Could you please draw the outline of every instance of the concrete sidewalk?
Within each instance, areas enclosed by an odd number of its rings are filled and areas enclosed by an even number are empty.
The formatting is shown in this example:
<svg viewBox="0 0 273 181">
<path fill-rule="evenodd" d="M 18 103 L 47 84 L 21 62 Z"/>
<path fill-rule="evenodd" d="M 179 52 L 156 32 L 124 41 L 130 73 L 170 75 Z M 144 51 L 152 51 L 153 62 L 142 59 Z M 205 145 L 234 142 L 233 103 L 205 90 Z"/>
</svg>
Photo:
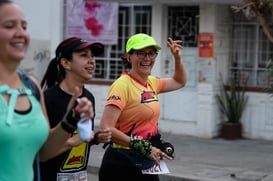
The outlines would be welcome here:
<svg viewBox="0 0 273 181">
<path fill-rule="evenodd" d="M 224 140 L 220 138 L 212 139 L 204 139 L 190 136 L 176 135 L 168 133 L 162 133 L 163 139 L 167 141 L 172 142 L 175 148 L 175 159 L 171 161 L 166 161 L 169 169 L 171 173 L 165 175 L 161 175 L 161 181 L 169 180 L 174 181 L 273 181 L 273 141 L 240 139 L 241 140 Z M 104 151 L 102 145 L 92 146 L 88 170 L 92 178 L 91 181 L 97 181 L 97 174 Z"/>
</svg>

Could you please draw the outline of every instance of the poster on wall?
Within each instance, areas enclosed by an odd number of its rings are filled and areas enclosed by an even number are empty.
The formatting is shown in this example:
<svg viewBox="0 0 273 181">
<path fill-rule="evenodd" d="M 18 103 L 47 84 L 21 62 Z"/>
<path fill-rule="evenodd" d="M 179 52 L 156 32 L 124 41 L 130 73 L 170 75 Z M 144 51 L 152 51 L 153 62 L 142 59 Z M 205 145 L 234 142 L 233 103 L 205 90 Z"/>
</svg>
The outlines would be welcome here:
<svg viewBox="0 0 273 181">
<path fill-rule="evenodd" d="M 215 80 L 215 63 L 214 59 L 205 59 L 201 61 L 199 61 L 198 68 L 199 66 L 198 77 L 198 82 L 207 83 L 213 83 Z"/>
<path fill-rule="evenodd" d="M 94 42 L 100 42 L 106 45 L 113 45 L 117 44 L 118 36 L 118 12 L 119 4 L 116 2 L 99 2 L 80 0 L 66 0 L 65 27 L 65 38 L 75 36 L 80 37 L 89 41 Z"/>
<path fill-rule="evenodd" d="M 213 33 L 205 32 L 201 32 L 200 34 L 199 32 L 198 41 L 198 49 L 199 57 L 202 58 L 213 58 L 214 56 L 214 35 Z"/>
</svg>

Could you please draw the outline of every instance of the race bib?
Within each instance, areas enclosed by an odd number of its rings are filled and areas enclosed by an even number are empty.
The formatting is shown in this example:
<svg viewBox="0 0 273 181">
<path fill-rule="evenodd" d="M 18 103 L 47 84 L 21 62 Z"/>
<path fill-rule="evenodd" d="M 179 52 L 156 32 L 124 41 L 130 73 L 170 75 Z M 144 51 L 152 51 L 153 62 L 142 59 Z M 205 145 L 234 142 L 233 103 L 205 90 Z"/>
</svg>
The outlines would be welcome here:
<svg viewBox="0 0 273 181">
<path fill-rule="evenodd" d="M 82 172 L 70 173 L 58 173 L 57 176 L 57 181 L 88 181 L 87 172 L 88 171 L 80 171 Z"/>
<path fill-rule="evenodd" d="M 156 165 L 156 164 L 152 167 L 148 169 L 144 170 L 142 170 L 142 173 L 145 174 L 165 174 L 170 173 L 170 172 L 165 161 L 163 160 L 161 160 L 160 163 L 160 165 Z"/>
</svg>

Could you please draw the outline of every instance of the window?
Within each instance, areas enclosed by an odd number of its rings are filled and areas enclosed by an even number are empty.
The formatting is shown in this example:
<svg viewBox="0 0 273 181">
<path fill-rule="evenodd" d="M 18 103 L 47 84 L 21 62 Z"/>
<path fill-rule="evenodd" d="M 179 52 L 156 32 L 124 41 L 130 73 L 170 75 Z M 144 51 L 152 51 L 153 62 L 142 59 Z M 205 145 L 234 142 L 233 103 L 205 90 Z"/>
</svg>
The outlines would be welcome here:
<svg viewBox="0 0 273 181">
<path fill-rule="evenodd" d="M 123 67 L 121 63 L 120 57 L 124 55 L 126 42 L 129 36 L 133 35 L 133 34 L 142 32 L 143 33 L 151 34 L 151 20 L 152 10 L 151 6 L 145 5 L 124 4 L 120 4 L 119 11 L 119 22 L 118 29 L 119 27 L 118 43 L 117 45 L 107 46 L 105 47 L 105 51 L 104 56 L 100 57 L 96 57 L 96 62 L 97 66 L 93 80 L 100 81 L 112 81 L 116 79 L 120 75 L 123 70 Z"/>
<path fill-rule="evenodd" d="M 249 20 L 244 17 L 244 15 L 236 14 L 233 13 L 232 36 L 232 53 L 230 71 L 232 76 L 239 80 L 243 79 L 248 78 L 247 85 L 249 87 L 265 88 L 268 87 L 269 80 L 266 71 L 266 67 L 268 63 L 269 63 L 273 56 L 273 46 L 264 34 L 257 20 Z"/>
<path fill-rule="evenodd" d="M 184 60 L 184 64 L 186 68 L 187 74 L 187 81 L 186 88 L 196 89 L 197 83 L 197 48 L 199 28 L 199 6 L 168 6 L 168 27 L 167 32 L 168 36 L 174 39 L 183 40 L 183 46 L 188 48 L 183 52 Z M 164 72 L 167 76 L 171 76 L 174 72 L 174 62 L 173 57 L 169 54 L 167 58 L 164 62 Z"/>
<path fill-rule="evenodd" d="M 199 26 L 199 17 L 198 19 L 199 11 L 199 7 L 197 6 L 186 6 L 174 7 L 170 6 L 168 9 L 168 36 L 175 38 L 173 39 L 178 39 L 183 40 L 184 44 L 184 47 L 197 47 L 198 38 Z"/>
</svg>

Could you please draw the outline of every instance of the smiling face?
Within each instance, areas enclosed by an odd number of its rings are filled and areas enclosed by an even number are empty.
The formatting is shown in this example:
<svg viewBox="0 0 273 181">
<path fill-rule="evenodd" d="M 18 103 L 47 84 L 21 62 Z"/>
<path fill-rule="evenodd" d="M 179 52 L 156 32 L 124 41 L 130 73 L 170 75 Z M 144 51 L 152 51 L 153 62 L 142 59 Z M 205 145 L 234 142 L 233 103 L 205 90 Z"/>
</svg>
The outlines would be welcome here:
<svg viewBox="0 0 273 181">
<path fill-rule="evenodd" d="M 66 76 L 75 77 L 73 78 L 78 80 L 76 81 L 84 82 L 89 81 L 93 76 L 95 72 L 96 64 L 93 54 L 90 48 L 86 48 L 82 50 L 75 52 L 72 53 L 72 60 L 69 61 L 67 60 L 62 63 L 64 68 L 66 69 Z"/>
<path fill-rule="evenodd" d="M 127 60 L 129 60 L 130 61 L 132 66 L 131 72 L 139 76 L 137 77 L 141 77 L 145 78 L 148 77 L 151 73 L 152 69 L 154 65 L 157 54 L 157 53 L 154 47 L 152 46 L 150 47 L 145 48 L 138 50 L 134 50 L 132 54 L 127 54 Z"/>
<path fill-rule="evenodd" d="M 12 3 L 7 3 L 9 4 L 5 4 L 0 7 L 0 51 L 0 61 L 7 61 L 14 60 L 19 62 L 21 60 L 25 57 L 25 53 L 29 44 L 29 38 L 30 40 L 29 34 L 27 31 L 27 23 L 25 19 L 25 17 L 22 11 L 17 5 Z"/>
</svg>

